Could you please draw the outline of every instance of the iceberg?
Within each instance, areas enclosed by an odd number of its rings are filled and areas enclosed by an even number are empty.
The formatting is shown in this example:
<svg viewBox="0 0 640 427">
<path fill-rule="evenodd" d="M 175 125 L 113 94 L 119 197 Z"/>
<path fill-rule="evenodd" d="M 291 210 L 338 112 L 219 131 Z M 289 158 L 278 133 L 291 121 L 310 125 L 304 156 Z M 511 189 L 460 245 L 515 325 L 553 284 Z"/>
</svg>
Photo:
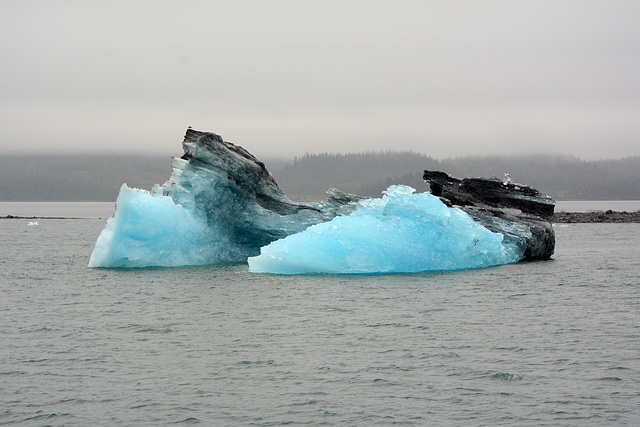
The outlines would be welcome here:
<svg viewBox="0 0 640 427">
<path fill-rule="evenodd" d="M 506 173 L 504 181 L 497 178 L 470 178 L 458 179 L 444 172 L 424 170 L 423 179 L 430 184 L 430 190 L 433 195 L 437 196 L 448 206 L 456 206 L 465 211 L 470 217 L 490 230 L 504 235 L 506 241 L 521 247 L 523 260 L 547 260 L 553 255 L 555 247 L 555 233 L 551 223 L 555 208 L 555 201 L 550 197 L 529 186 L 515 182 Z"/>
<path fill-rule="evenodd" d="M 248 257 L 258 255 L 262 246 L 303 230 L 312 225 L 328 221 L 337 215 L 347 214 L 357 207 L 358 197 L 330 188 L 326 201 L 313 205 L 293 202 L 285 196 L 263 163 L 243 148 L 223 139 L 217 134 L 198 131 L 188 128 L 183 143 L 184 156 L 172 159 L 172 176 L 162 185 L 155 185 L 151 191 L 130 188 L 124 183 L 116 200 L 116 208 L 97 240 L 89 262 L 89 267 L 123 268 L 160 266 L 172 267 L 246 261 Z"/>
<path fill-rule="evenodd" d="M 229 258 L 223 236 L 208 227 L 205 217 L 196 210 L 192 210 L 174 202 L 170 196 L 138 189 L 132 189 L 123 183 L 116 202 L 116 210 L 99 236 L 89 262 L 89 267 L 121 267 L 178 266 L 215 263 Z"/>
<path fill-rule="evenodd" d="M 328 222 L 312 226 L 304 231 L 273 242 L 261 249 L 261 255 L 248 258 L 249 272 L 285 274 L 326 273 L 352 274 L 373 273 L 405 273 L 487 267 L 519 261 L 523 256 L 523 248 L 511 241 L 505 241 L 502 234 L 490 231 L 460 209 L 447 207 L 439 198 L 427 193 L 415 194 L 413 188 L 406 186 L 390 186 L 381 199 L 371 199 L 359 202 L 361 207 L 347 216 L 337 217 Z"/>
<path fill-rule="evenodd" d="M 425 171 L 424 178 L 431 186 L 431 193 L 417 193 L 408 186 L 391 186 L 380 199 L 368 199 L 329 188 L 326 201 L 314 204 L 294 202 L 287 198 L 263 163 L 242 147 L 223 140 L 219 135 L 188 128 L 182 144 L 184 155 L 172 159 L 172 174 L 164 184 L 154 186 L 150 191 L 122 186 L 116 201 L 116 207 L 97 240 L 89 261 L 89 267 L 119 268 L 172 267 L 248 261 L 251 272 L 286 274 L 311 273 L 396 273 L 488 267 L 528 259 L 547 259 L 553 254 L 555 239 L 549 215 L 553 215 L 554 201 L 529 187 L 506 180 L 477 178 L 460 180 L 442 172 Z"/>
</svg>

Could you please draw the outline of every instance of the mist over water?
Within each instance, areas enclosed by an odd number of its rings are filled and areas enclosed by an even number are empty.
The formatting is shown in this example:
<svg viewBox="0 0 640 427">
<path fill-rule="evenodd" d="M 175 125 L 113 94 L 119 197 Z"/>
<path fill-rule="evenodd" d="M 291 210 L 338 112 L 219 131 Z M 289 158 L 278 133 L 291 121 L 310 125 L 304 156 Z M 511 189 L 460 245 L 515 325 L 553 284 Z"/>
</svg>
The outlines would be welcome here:
<svg viewBox="0 0 640 427">
<path fill-rule="evenodd" d="M 375 276 L 280 276 L 249 274 L 246 264 L 174 269 L 109 270 L 85 268 L 104 219 L 38 220 L 39 226 L 27 226 L 28 220 L 0 220 L 0 423 L 36 425 L 150 425 L 195 422 L 211 425 L 331 424 L 335 425 L 440 424 L 543 425 L 632 425 L 640 423 L 640 367 L 638 314 L 640 310 L 640 227 L 636 224 L 600 224 L 557 226 L 557 249 L 553 260 L 452 273 Z"/>
</svg>

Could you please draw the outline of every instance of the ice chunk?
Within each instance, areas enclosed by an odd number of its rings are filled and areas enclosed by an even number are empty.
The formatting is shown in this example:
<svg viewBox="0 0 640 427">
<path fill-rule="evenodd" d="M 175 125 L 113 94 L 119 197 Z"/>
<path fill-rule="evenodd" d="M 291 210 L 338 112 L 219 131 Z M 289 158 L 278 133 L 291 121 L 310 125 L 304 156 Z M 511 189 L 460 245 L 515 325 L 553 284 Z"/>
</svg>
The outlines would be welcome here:
<svg viewBox="0 0 640 427">
<path fill-rule="evenodd" d="M 197 210 L 187 209 L 176 203 L 171 197 L 138 189 L 133 189 L 123 184 L 118 197 L 114 214 L 108 221 L 97 241 L 89 263 L 90 268 L 102 266 L 118 267 L 179 266 L 211 263 L 234 260 L 224 239 L 225 235 L 207 224 L 206 219 L 199 215 Z"/>
<path fill-rule="evenodd" d="M 33 221 L 35 222 L 30 222 L 26 225 L 31 226 L 39 226 L 39 225 L 38 221 Z"/>
<path fill-rule="evenodd" d="M 407 186 L 390 186 L 381 199 L 369 199 L 361 202 L 361 207 L 347 216 L 339 216 L 328 222 L 312 226 L 304 231 L 274 242 L 262 248 L 260 256 L 248 258 L 250 272 L 260 273 L 291 274 L 318 273 L 399 273 L 477 268 L 516 262 L 523 258 L 522 248 L 514 244 L 505 243 L 502 234 L 492 232 L 473 220 L 461 209 L 449 208 L 436 197 L 427 193 L 414 194 L 415 190 Z"/>
<path fill-rule="evenodd" d="M 339 214 L 345 214 L 355 209 L 360 198 L 335 191 L 331 192 L 326 202 L 316 206 L 292 202 L 282 192 L 263 164 L 241 147 L 225 141 L 218 135 L 188 130 L 185 137 L 183 157 L 172 159 L 173 173 L 162 186 L 156 184 L 151 192 L 130 188 L 125 185 L 121 188 L 116 205 L 116 211 L 97 240 L 89 265 L 91 267 L 132 267 L 200 265 L 227 262 L 246 262 L 248 257 L 258 255 L 261 247 L 273 241 L 301 231 L 314 224 L 327 221 Z"/>
<path fill-rule="evenodd" d="M 315 205 L 293 202 L 286 197 L 264 165 L 244 148 L 223 140 L 219 135 L 187 129 L 183 143 L 184 155 L 172 160 L 173 174 L 163 185 L 155 185 L 151 192 L 122 186 L 114 213 L 98 238 L 89 263 L 91 267 L 117 267 L 181 266 L 250 261 L 251 271 L 286 273 L 327 272 L 352 273 L 405 272 L 483 267 L 526 259 L 548 259 L 553 252 L 555 241 L 552 227 L 547 220 L 553 215 L 553 201 L 541 197 L 537 190 L 495 180 L 473 179 L 458 180 L 442 172 L 425 172 L 425 179 L 430 182 L 435 195 L 417 194 L 410 187 L 389 187 L 385 198 L 364 200 L 360 197 L 329 189 L 327 201 Z M 463 210 L 447 208 L 436 196 L 448 197 L 448 205 L 461 205 Z"/>
</svg>

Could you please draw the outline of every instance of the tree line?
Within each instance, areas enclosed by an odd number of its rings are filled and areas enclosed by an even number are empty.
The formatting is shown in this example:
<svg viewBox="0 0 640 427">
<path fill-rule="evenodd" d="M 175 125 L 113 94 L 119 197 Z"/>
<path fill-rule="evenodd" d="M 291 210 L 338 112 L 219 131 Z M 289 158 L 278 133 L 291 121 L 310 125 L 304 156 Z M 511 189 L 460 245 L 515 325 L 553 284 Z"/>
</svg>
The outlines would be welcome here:
<svg viewBox="0 0 640 427">
<path fill-rule="evenodd" d="M 131 187 L 149 189 L 156 183 L 164 183 L 171 173 L 171 160 L 166 157 L 108 155 L 36 155 L 32 156 L 0 156 L 0 201 L 115 201 L 121 184 L 126 183 Z"/>
<path fill-rule="evenodd" d="M 334 187 L 354 194 L 377 197 L 391 184 L 407 184 L 419 191 L 427 191 L 428 187 L 422 180 L 423 169 L 444 171 L 456 177 L 493 177 L 504 178 L 505 173 L 516 181 L 533 187 L 557 200 L 640 200 L 640 155 L 614 160 L 585 161 L 575 157 L 552 155 L 502 156 L 470 156 L 438 160 L 422 154 L 411 152 L 388 152 L 383 153 L 331 154 L 306 154 L 274 173 L 274 177 L 286 194 L 293 198 L 314 200 L 322 197 L 327 188 Z"/>
<path fill-rule="evenodd" d="M 520 156 L 480 156 L 452 158 L 439 160 L 423 154 L 412 152 L 365 152 L 346 154 L 321 153 L 317 154 L 308 153 L 289 161 L 274 159 L 265 162 L 284 192 L 294 200 L 322 200 L 327 189 L 333 187 L 358 195 L 376 197 L 391 184 L 405 184 L 426 192 L 429 187 L 421 180 L 424 169 L 444 171 L 458 177 L 478 176 L 502 178 L 507 172 L 513 180 L 532 186 L 558 200 L 640 200 L 640 156 L 611 160 L 586 161 L 573 157 L 550 155 Z M 126 182 L 131 187 L 150 189 L 155 183 L 162 184 L 171 174 L 170 158 L 161 156 L 87 155 L 38 155 L 34 156 L 0 156 L 0 201 L 114 201 L 122 184 Z"/>
</svg>

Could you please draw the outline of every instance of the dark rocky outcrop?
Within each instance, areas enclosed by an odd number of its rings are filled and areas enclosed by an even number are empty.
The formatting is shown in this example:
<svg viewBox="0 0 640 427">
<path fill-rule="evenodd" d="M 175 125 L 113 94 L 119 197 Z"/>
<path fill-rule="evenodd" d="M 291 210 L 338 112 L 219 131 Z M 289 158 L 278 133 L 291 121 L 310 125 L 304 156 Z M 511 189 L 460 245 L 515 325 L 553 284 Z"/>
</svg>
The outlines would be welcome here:
<svg viewBox="0 0 640 427">
<path fill-rule="evenodd" d="M 359 198 L 336 190 L 328 192 L 327 200 L 321 204 L 298 203 L 287 198 L 263 163 L 241 146 L 224 140 L 219 134 L 199 131 L 189 128 L 184 136 L 183 145 L 184 154 L 172 162 L 173 170 L 172 177 L 158 190 L 171 197 L 176 202 L 205 216 L 209 225 L 215 224 L 216 229 L 224 231 L 229 247 L 233 247 L 229 261 L 246 260 L 247 256 L 259 255 L 260 248 L 274 241 L 303 230 L 312 225 L 328 221 L 340 214 L 347 214 L 355 209 Z"/>
<path fill-rule="evenodd" d="M 302 210 L 318 210 L 311 206 L 293 202 L 287 198 L 263 163 L 241 146 L 223 140 L 221 136 L 214 133 L 198 131 L 190 128 L 186 132 L 183 143 L 184 154 L 181 159 L 187 161 L 191 168 L 209 171 L 214 170 L 224 176 L 228 184 L 225 188 L 230 188 L 237 198 L 241 200 L 251 199 L 266 210 L 282 215 L 294 214 Z M 212 184 L 218 181 L 211 180 Z"/>
<path fill-rule="evenodd" d="M 551 198 L 528 186 L 513 182 L 507 175 L 503 181 L 496 178 L 471 178 L 459 179 L 451 176 L 444 172 L 425 170 L 423 177 L 430 185 L 432 194 L 439 197 L 446 205 L 460 207 L 475 220 L 491 230 L 503 234 L 506 240 L 512 241 L 523 249 L 524 259 L 549 259 L 554 252 L 555 244 L 555 234 L 551 223 L 554 213 L 555 203 Z"/>
</svg>

